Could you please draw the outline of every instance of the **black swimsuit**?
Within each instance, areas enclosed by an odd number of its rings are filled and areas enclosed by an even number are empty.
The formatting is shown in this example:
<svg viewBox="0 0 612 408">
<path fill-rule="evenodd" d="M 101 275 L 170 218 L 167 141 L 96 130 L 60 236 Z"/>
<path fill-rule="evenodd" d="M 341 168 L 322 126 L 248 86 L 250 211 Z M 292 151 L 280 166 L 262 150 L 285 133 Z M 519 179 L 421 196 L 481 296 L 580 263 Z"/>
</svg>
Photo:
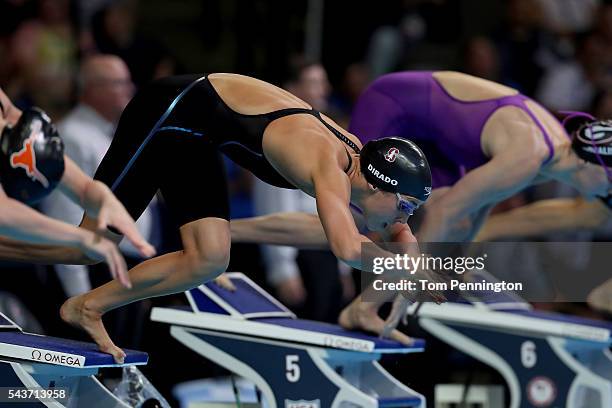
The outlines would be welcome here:
<svg viewBox="0 0 612 408">
<path fill-rule="evenodd" d="M 319 112 L 311 109 L 290 108 L 257 115 L 245 115 L 234 111 L 222 100 L 206 76 L 189 75 L 165 78 L 154 82 L 137 93 L 127 106 L 120 120 L 112 143 L 94 178 L 107 184 L 136 220 L 159 189 L 180 226 L 205 217 L 229 218 L 229 205 L 227 183 L 221 152 L 265 182 L 279 187 L 296 188 L 275 169 L 264 156 L 262 146 L 263 135 L 266 128 L 272 121 L 292 114 L 310 114 L 319 119 L 334 135 L 357 153 L 359 149 L 357 145 L 336 129 L 323 120 Z"/>
</svg>

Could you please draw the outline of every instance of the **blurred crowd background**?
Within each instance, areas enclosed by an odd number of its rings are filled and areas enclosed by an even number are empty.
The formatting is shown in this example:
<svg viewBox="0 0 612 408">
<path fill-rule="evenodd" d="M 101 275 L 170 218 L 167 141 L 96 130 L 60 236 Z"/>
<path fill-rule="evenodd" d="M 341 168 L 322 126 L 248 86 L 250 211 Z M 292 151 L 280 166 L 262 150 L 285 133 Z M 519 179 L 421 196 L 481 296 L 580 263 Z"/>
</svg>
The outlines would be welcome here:
<svg viewBox="0 0 612 408">
<path fill-rule="evenodd" d="M 34 105 L 44 108 L 58 124 L 69 154 L 88 174 L 93 175 L 112 139 L 113 131 L 124 107 L 138 88 L 155 78 L 181 73 L 232 72 L 258 77 L 288 90 L 347 127 L 354 102 L 371 81 L 385 73 L 401 70 L 457 70 L 512 86 L 552 110 L 582 110 L 603 118 L 612 118 L 612 0 L 387 0 L 380 2 L 356 2 L 313 0 L 272 1 L 262 0 L 0 0 L 0 86 L 21 109 Z M 331 253 L 234 244 L 230 269 L 247 272 L 303 317 L 333 322 L 357 289 L 350 271 L 339 266 Z M 29 330 L 53 335 L 85 338 L 60 322 L 57 311 L 62 301 L 109 279 L 104 267 L 64 266 L 46 267 L 5 263 L 0 264 L 3 283 L 0 310 L 11 311 Z M 186 367 L 170 381 L 163 373 L 164 368 L 176 363 L 181 355 L 193 362 L 195 357 L 176 346 L 164 329 L 147 324 L 150 305 L 180 302 L 179 297 L 146 301 L 115 312 L 106 319 L 111 333 L 120 346 L 144 349 L 156 356 L 148 368 L 149 377 L 168 395 L 172 382 L 214 374 L 216 370 Z M 297 192 L 272 189 L 228 161 L 232 198 L 233 219 L 278 211 L 315 211 L 313 200 Z M 177 242 L 172 218 L 164 210 L 163 197 L 157 197 L 138 224 L 161 253 L 176 248 Z M 78 224 L 82 212 L 55 194 L 40 205 L 47 214 Z M 520 194 L 500 206 L 499 211 L 545 197 L 574 194 L 552 184 Z M 609 240 L 608 234 L 574 233 L 570 239 Z M 130 247 L 123 250 L 132 265 L 140 261 Z M 206 189 L 206 178 L 194 178 L 193 189 Z"/>
</svg>

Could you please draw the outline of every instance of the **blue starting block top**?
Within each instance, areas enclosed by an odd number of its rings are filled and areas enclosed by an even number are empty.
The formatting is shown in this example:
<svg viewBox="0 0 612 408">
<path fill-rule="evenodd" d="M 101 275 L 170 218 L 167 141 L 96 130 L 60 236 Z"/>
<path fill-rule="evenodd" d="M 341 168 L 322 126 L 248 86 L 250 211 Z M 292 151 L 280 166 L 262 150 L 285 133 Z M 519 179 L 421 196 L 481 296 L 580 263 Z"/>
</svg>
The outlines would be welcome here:
<svg viewBox="0 0 612 408">
<path fill-rule="evenodd" d="M 151 319 L 171 324 L 203 329 L 237 335 L 246 335 L 259 338 L 284 341 L 324 347 L 371 353 L 409 353 L 424 351 L 425 340 L 418 339 L 410 346 L 388 339 L 384 339 L 362 332 L 345 330 L 337 325 L 300 319 L 296 319 L 293 313 L 242 273 L 227 273 L 228 276 L 236 288 L 236 291 L 229 291 L 212 282 L 186 292 L 192 311 L 167 308 L 154 308 Z"/>
<path fill-rule="evenodd" d="M 612 344 L 612 324 L 602 321 L 548 312 L 523 310 L 495 311 L 479 309 L 468 305 L 446 303 L 441 305 L 432 305 L 424 304 L 417 314 L 421 317 L 432 318 L 452 324 L 466 324 L 470 326 L 480 326 L 498 330 L 556 336 L 576 340 L 597 342 L 603 344 Z"/>
<path fill-rule="evenodd" d="M 576 316 L 557 313 L 534 310 L 530 311 L 511 311 L 514 314 L 550 321 L 555 321 L 563 323 L 568 323 L 590 327 L 606 329 L 612 333 L 612 322 L 587 318 Z"/>
<path fill-rule="evenodd" d="M 378 399 L 378 408 L 396 408 L 413 407 L 419 407 L 422 401 L 420 397 L 415 396 L 413 397 L 384 398 Z"/>
<path fill-rule="evenodd" d="M 287 308 L 270 295 L 244 274 L 233 273 L 228 274 L 236 289 L 234 293 L 212 282 L 203 285 L 188 292 L 188 299 L 194 312 L 212 313 L 232 316 L 244 319 L 255 319 L 261 317 L 286 317 L 295 318 L 295 315 Z"/>
<path fill-rule="evenodd" d="M 275 318 L 257 319 L 258 322 L 284 327 L 312 332 L 326 333 L 332 336 L 344 337 L 367 342 L 372 342 L 374 345 L 374 350 L 384 350 L 388 352 L 395 350 L 399 352 L 407 348 L 407 346 L 403 344 L 393 340 L 376 337 L 366 333 L 357 331 L 349 331 L 337 325 L 321 322 L 299 319 Z M 409 348 L 413 351 L 422 351 L 425 346 L 425 341 L 421 339 L 414 339 L 414 343 Z"/>
<path fill-rule="evenodd" d="M 111 355 L 99 351 L 96 344 L 13 331 L 11 332 L 0 332 L 0 357 L 9 357 L 36 362 L 81 368 L 118 366 Z M 142 351 L 124 350 L 126 354 L 124 365 L 145 365 L 148 361 L 148 355 Z"/>
<path fill-rule="evenodd" d="M 126 350 L 125 364 L 117 365 L 110 354 L 100 352 L 96 344 L 39 335 L 23 332 L 19 326 L 0 313 L 0 386 L 31 391 L 39 389 L 59 391 L 47 399 L 51 394 L 28 393 L 23 407 L 57 407 L 88 408 L 101 407 L 116 408 L 128 406 L 101 383 L 95 376 L 101 367 L 116 367 L 147 364 L 148 354 L 136 351 Z M 0 402 L 1 407 L 16 405 L 9 397 Z"/>
<path fill-rule="evenodd" d="M 124 364 L 120 365 L 115 363 L 113 357 L 109 354 L 101 352 L 96 344 L 27 333 L 22 332 L 19 326 L 0 313 L 0 358 L 7 358 L 68 367 L 83 368 L 118 367 L 132 365 L 145 365 L 148 361 L 147 353 L 131 350 L 125 350 L 126 356 Z"/>
</svg>

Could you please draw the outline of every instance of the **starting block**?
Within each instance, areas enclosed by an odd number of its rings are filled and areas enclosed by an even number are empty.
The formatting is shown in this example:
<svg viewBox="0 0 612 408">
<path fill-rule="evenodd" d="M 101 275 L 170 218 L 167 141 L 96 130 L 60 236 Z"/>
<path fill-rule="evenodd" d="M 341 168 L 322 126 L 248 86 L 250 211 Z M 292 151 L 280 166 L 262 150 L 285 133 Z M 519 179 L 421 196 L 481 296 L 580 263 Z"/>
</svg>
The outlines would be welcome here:
<svg viewBox="0 0 612 408">
<path fill-rule="evenodd" d="M 11 406 L 18 402 L 22 408 L 44 407 L 63 408 L 127 408 L 131 407 L 118 399 L 94 377 L 102 367 L 118 367 L 136 365 L 144 365 L 149 361 L 146 353 L 129 350 L 125 350 L 127 356 L 123 365 L 116 365 L 111 355 L 100 352 L 95 344 L 32 334 L 23 332 L 21 328 L 4 315 L 0 313 L 0 386 L 2 390 L 0 394 L 0 407 Z"/>
<path fill-rule="evenodd" d="M 510 390 L 510 408 L 552 407 L 557 408 L 603 408 L 612 407 L 612 355 L 610 351 L 612 323 L 552 313 L 532 311 L 527 303 L 512 303 L 487 305 L 482 303 L 449 303 L 438 305 L 427 303 L 411 306 L 409 312 L 422 328 L 440 340 L 496 369 L 504 378 Z"/>
<path fill-rule="evenodd" d="M 347 331 L 335 325 L 299 319 L 290 311 L 243 274 L 232 272 L 229 276 L 237 289 L 232 293 L 211 282 L 187 292 L 190 308 L 153 308 L 151 320 L 170 324 L 172 336 L 189 348 L 199 354 L 254 383 L 264 399 L 265 407 L 274 408 L 425 407 L 424 397 L 402 384 L 381 367 L 377 362 L 383 354 L 412 353 L 424 351 L 424 340 L 417 340 L 413 346 L 405 346 L 395 341 L 385 340 L 358 332 Z"/>
</svg>

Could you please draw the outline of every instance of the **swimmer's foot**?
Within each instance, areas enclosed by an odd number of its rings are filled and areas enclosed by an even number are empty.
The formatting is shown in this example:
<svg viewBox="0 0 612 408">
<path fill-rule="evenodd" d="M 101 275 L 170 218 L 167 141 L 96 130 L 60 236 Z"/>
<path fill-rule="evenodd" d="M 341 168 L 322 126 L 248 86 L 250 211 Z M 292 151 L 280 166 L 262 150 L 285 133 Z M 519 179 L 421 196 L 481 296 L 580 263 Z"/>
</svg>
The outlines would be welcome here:
<svg viewBox="0 0 612 408">
<path fill-rule="evenodd" d="M 223 288 L 227 290 L 232 292 L 236 290 L 236 287 L 226 273 L 223 273 L 216 278 L 214 279 L 214 283 Z"/>
<path fill-rule="evenodd" d="M 104 326 L 102 320 L 102 313 L 95 310 L 87 305 L 86 294 L 69 298 L 62 306 L 60 310 L 61 318 L 67 323 L 88 333 L 99 347 L 100 351 L 111 354 L 117 364 L 123 364 L 126 356 L 124 352 L 113 343 Z"/>
<path fill-rule="evenodd" d="M 362 330 L 380 335 L 386 334 L 386 337 L 409 346 L 413 344 L 415 340 L 396 329 L 387 329 L 385 321 L 378 316 L 378 308 L 376 304 L 363 302 L 358 297 L 342 311 L 339 317 L 339 324 L 344 328 L 348 330 Z"/>
</svg>

